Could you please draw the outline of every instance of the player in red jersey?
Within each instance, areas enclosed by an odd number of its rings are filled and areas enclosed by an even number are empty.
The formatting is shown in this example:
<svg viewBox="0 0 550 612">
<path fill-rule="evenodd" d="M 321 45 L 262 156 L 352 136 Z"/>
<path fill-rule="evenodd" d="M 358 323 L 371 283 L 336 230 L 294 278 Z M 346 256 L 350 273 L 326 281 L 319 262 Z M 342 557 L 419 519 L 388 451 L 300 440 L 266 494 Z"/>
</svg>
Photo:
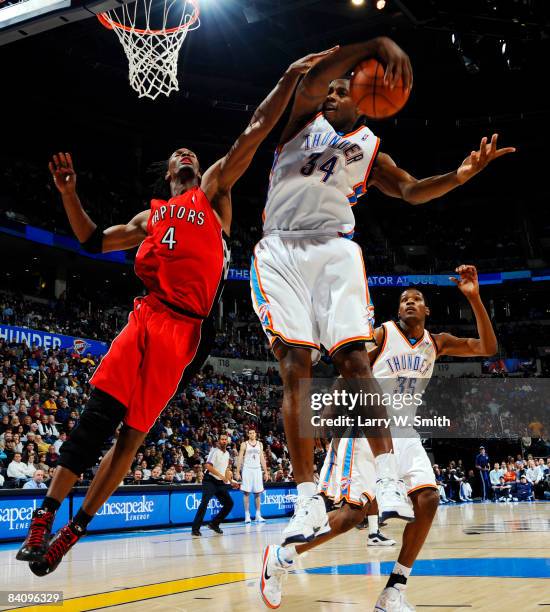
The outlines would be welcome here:
<svg viewBox="0 0 550 612">
<path fill-rule="evenodd" d="M 229 235 L 232 215 L 231 188 L 247 169 L 258 147 L 278 121 L 293 93 L 300 76 L 335 48 L 321 53 L 309 55 L 293 63 L 254 114 L 250 122 L 226 155 L 202 174 L 197 156 L 187 148 L 178 149 L 170 156 L 166 177 L 172 197 L 168 201 L 152 200 L 150 210 L 139 213 L 127 224 L 101 229 L 92 221 L 83 208 L 76 192 L 76 177 L 70 153 L 54 155 L 50 169 L 73 231 L 85 250 L 95 253 L 129 249 L 140 245 L 134 268 L 148 290 L 147 296 L 136 299 L 127 325 L 115 339 L 91 380 L 94 389 L 78 424 L 62 447 L 57 469 L 42 506 L 34 512 L 27 538 L 17 554 L 17 559 L 30 562 L 32 572 L 40 576 L 53 572 L 70 548 L 85 534 L 88 523 L 121 482 L 146 435 L 179 386 L 196 373 L 209 353 L 213 330 L 211 314 L 220 294 L 227 270 L 228 256 L 223 234 Z M 103 459 L 80 509 L 72 520 L 50 539 L 51 529 L 56 512 L 82 472 L 96 463 L 106 442 L 113 436 L 120 422 L 124 422 L 116 442 Z"/>
</svg>

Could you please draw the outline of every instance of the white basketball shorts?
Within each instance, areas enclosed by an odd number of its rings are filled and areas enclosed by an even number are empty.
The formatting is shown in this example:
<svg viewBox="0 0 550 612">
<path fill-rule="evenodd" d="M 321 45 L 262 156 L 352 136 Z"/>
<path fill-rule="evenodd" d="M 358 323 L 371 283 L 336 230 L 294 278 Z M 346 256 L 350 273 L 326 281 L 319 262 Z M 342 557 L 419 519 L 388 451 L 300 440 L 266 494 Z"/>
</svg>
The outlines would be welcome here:
<svg viewBox="0 0 550 612">
<path fill-rule="evenodd" d="M 344 237 L 334 236 L 321 236 L 301 238 L 267 235 L 255 246 L 251 269 L 251 287 L 253 306 L 271 343 L 278 337 L 285 344 L 313 349 L 315 362 L 322 344 L 330 355 L 349 343 L 370 341 L 373 337 L 374 311 L 369 294 L 367 277 L 361 250 L 358 244 Z"/>
<path fill-rule="evenodd" d="M 361 438 L 342 438 L 339 443 L 336 461 L 336 468 L 333 476 L 337 490 L 333 501 L 338 502 L 343 499 L 352 504 L 364 505 L 375 498 L 376 476 L 374 462 L 374 458 L 367 439 Z M 429 459 L 419 437 L 408 438 L 394 437 L 393 444 L 398 466 L 398 477 L 403 480 L 409 495 L 415 491 L 425 488 L 432 488 L 437 489 L 434 473 Z"/>
<path fill-rule="evenodd" d="M 242 474 L 241 491 L 248 493 L 260 493 L 264 491 L 264 485 L 262 476 L 262 472 L 261 468 L 249 468 L 243 467 Z"/>
<path fill-rule="evenodd" d="M 334 499 L 338 494 L 338 489 L 336 476 L 337 468 L 337 456 L 333 446 L 333 442 L 331 442 L 330 447 L 325 458 L 325 460 L 320 473 L 318 487 L 318 492 L 323 494 L 330 499 Z"/>
</svg>

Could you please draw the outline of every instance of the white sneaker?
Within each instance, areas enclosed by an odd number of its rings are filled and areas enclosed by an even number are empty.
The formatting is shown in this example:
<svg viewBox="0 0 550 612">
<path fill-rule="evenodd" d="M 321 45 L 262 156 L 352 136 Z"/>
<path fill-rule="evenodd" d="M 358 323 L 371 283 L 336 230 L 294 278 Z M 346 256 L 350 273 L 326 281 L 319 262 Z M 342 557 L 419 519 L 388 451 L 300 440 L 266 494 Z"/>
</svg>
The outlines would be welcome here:
<svg viewBox="0 0 550 612">
<path fill-rule="evenodd" d="M 283 581 L 287 574 L 288 570 L 294 564 L 281 561 L 280 556 L 283 547 L 278 545 L 269 545 L 264 549 L 262 571 L 260 579 L 260 591 L 262 599 L 266 606 L 272 609 L 279 608 L 281 602 Z"/>
<path fill-rule="evenodd" d="M 245 521 L 244 519 L 245 524 L 247 524 L 251 523 L 251 518 L 249 514 L 246 514 L 245 517 Z"/>
<path fill-rule="evenodd" d="M 258 515 L 255 518 L 255 519 L 258 523 L 262 523 L 266 522 L 266 519 L 262 517 L 264 516 Z"/>
<path fill-rule="evenodd" d="M 294 514 L 287 525 L 283 532 L 283 546 L 294 544 L 309 542 L 315 538 L 330 531 L 325 505 L 323 500 L 318 494 L 311 497 L 298 497 L 295 506 Z"/>
<path fill-rule="evenodd" d="M 375 605 L 374 612 L 408 612 L 416 610 L 406 599 L 404 591 L 399 590 L 394 587 L 387 587 L 382 592 Z"/>
<path fill-rule="evenodd" d="M 379 530 L 376 534 L 369 534 L 367 541 L 367 546 L 378 546 L 382 547 L 387 546 L 392 546 L 396 544 L 396 541 L 390 538 L 385 537 Z"/>
<path fill-rule="evenodd" d="M 410 522 L 414 521 L 414 511 L 406 493 L 403 481 L 398 481 L 388 478 L 383 478 L 376 481 L 376 499 L 378 503 L 380 518 L 383 521 L 393 518 L 398 518 Z"/>
</svg>

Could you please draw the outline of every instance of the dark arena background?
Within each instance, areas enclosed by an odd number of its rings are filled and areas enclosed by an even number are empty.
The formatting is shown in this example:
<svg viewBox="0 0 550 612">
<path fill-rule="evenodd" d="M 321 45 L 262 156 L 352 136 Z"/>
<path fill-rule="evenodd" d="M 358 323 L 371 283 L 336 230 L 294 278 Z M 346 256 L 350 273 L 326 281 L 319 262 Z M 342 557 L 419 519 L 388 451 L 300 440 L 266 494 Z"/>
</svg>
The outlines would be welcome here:
<svg viewBox="0 0 550 612">
<path fill-rule="evenodd" d="M 391 521 L 381 530 L 394 546 L 370 547 L 369 530 L 350 531 L 296 559 L 285 583 L 281 609 L 343 610 L 356 608 L 383 610 L 538 610 L 550 605 L 550 418 L 546 380 L 550 373 L 550 232 L 548 168 L 550 106 L 545 83 L 550 59 L 550 2 L 533 0 L 200 0 L 200 28 L 189 32 L 178 56 L 179 91 L 155 99 L 139 98 L 128 82 L 128 62 L 117 36 L 94 17 L 125 2 L 0 0 L 1 129 L 0 169 L 0 609 L 28 609 L 57 600 L 59 609 L 192 610 L 261 610 L 267 602 L 258 592 L 264 546 L 280 542 L 297 494 L 281 413 L 283 387 L 278 364 L 251 304 L 250 265 L 253 247 L 262 238 L 262 216 L 273 158 L 288 111 L 260 147 L 249 168 L 232 191 L 231 263 L 223 294 L 215 309 L 215 341 L 205 364 L 193 378 L 179 388 L 139 448 L 121 485 L 88 525 L 87 534 L 50 576 L 38 577 L 15 558 L 30 525 L 58 466 L 61 445 L 79 423 L 91 391 L 90 378 L 117 334 L 125 327 L 135 297 L 147 293 L 133 269 L 137 249 L 100 254 L 86 253 L 75 238 L 47 166 L 54 153 L 71 152 L 82 205 L 99 228 L 126 223 L 158 197 L 170 153 L 184 146 L 197 153 L 203 171 L 225 154 L 246 126 L 255 109 L 292 62 L 306 54 L 386 35 L 410 56 L 415 80 L 408 103 L 395 117 L 366 123 L 399 166 L 418 178 L 453 172 L 484 138 L 498 132 L 500 147 L 516 147 L 516 152 L 494 161 L 462 187 L 417 207 L 372 188 L 355 205 L 355 242 L 361 246 L 377 324 L 396 318 L 400 296 L 406 287 L 420 288 L 431 311 L 426 324 L 430 332 L 478 338 L 473 310 L 449 278 L 462 263 L 477 266 L 481 295 L 498 339 L 498 351 L 490 357 L 439 357 L 433 373 L 451 405 L 459 377 L 473 400 L 463 415 L 468 434 L 436 435 L 418 430 L 435 474 L 440 500 L 432 528 L 407 581 L 407 604 L 376 605 L 398 558 L 404 523 Z M 192 537 L 191 524 L 201 501 L 206 460 L 222 434 L 228 433 L 233 507 L 219 535 L 204 524 L 201 537 Z M 238 489 L 238 453 L 251 428 L 257 431 L 266 464 L 261 499 L 264 521 L 244 522 L 243 494 Z M 100 463 L 119 432 L 105 441 L 95 465 L 83 472 L 56 514 L 55 531 L 76 516 Z M 315 446 L 315 480 L 319 479 L 328 446 L 322 440 Z M 335 374 L 327 353 L 313 371 L 320 378 Z M 205 519 L 212 522 L 221 505 L 213 497 Z M 161 15 L 164 0 L 152 1 L 152 15 Z M 487 471 L 480 464 L 481 445 L 489 458 Z M 505 496 L 498 482 L 502 474 L 509 486 Z M 443 391 L 439 414 L 446 409 Z"/>
</svg>

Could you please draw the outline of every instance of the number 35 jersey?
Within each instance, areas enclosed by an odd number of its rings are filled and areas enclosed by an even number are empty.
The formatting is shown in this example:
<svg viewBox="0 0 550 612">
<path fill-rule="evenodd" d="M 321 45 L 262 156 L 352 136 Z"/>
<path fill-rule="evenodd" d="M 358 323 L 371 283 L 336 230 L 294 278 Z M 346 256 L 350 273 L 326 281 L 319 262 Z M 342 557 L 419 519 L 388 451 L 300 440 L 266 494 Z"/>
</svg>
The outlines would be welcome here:
<svg viewBox="0 0 550 612">
<path fill-rule="evenodd" d="M 437 354 L 437 350 L 433 337 L 426 329 L 422 338 L 415 342 L 405 336 L 400 327 L 393 321 L 383 323 L 383 338 L 381 348 L 372 366 L 372 371 L 383 393 L 393 397 L 391 404 L 386 404 L 389 418 L 406 416 L 409 421 L 414 418 L 417 409 L 420 404 L 419 398 L 424 392 L 432 376 Z M 412 422 L 405 423 L 397 421 L 403 427 L 412 426 Z"/>
<path fill-rule="evenodd" d="M 150 293 L 171 305 L 203 317 L 208 317 L 221 294 L 228 269 L 229 253 L 222 228 L 204 192 L 197 187 L 167 201 L 155 199 L 151 201 L 151 210 L 147 226 L 147 236 L 138 250 L 135 261 L 135 271 Z"/>
<path fill-rule="evenodd" d="M 364 125 L 348 134 L 339 134 L 320 112 L 289 141 L 277 148 L 272 168 L 266 206 L 264 212 L 264 234 L 292 235 L 296 233 L 305 236 L 309 234 L 352 234 L 355 223 L 352 207 L 366 190 L 368 178 L 378 151 L 379 139 Z"/>
</svg>

